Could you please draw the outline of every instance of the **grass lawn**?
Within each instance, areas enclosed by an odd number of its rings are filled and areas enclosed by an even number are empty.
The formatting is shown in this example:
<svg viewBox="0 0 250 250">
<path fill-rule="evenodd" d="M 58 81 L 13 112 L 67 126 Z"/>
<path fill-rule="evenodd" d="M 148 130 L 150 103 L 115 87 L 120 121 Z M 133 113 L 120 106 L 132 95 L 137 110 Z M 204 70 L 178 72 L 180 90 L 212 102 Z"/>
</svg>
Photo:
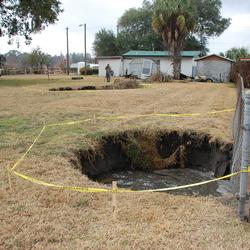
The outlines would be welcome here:
<svg viewBox="0 0 250 250">
<path fill-rule="evenodd" d="M 23 76 L 1 76 L 0 82 L 0 249 L 200 249 L 249 249 L 250 241 L 250 225 L 238 222 L 236 202 L 233 198 L 198 197 L 176 196 L 168 194 L 117 194 L 118 211 L 116 220 L 112 215 L 112 194 L 98 194 L 78 193 L 42 187 L 28 182 L 11 175 L 11 189 L 8 180 L 8 169 L 24 154 L 41 130 L 44 123 L 51 124 L 88 119 L 93 120 L 88 122 L 48 128 L 18 168 L 20 172 L 48 182 L 65 185 L 89 187 L 106 187 L 90 180 L 72 167 L 69 160 L 74 149 L 91 147 L 103 134 L 133 129 L 158 129 L 193 130 L 210 134 L 214 137 L 231 142 L 231 128 L 233 112 L 207 116 L 206 112 L 235 108 L 236 92 L 232 85 L 226 84 L 176 83 L 156 83 L 144 86 L 140 89 L 57 92 L 48 92 L 50 88 L 66 86 L 105 85 L 104 78 L 87 77 L 80 81 L 73 81 L 68 76 L 51 76 L 50 80 L 40 76 L 27 77 Z M 159 113 L 181 114 L 186 113 L 204 113 L 204 115 L 193 117 L 167 117 L 151 116 L 136 118 L 137 114 L 156 114 Z M 127 119 L 113 120 L 101 120 L 100 117 L 127 116 Z"/>
</svg>

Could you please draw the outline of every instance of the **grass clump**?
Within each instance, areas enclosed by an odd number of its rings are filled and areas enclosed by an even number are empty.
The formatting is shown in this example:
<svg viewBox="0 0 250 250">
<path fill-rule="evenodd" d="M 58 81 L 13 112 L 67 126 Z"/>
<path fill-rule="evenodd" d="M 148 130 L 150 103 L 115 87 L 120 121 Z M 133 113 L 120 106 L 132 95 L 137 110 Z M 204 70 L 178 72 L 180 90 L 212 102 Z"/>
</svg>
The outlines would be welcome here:
<svg viewBox="0 0 250 250">
<path fill-rule="evenodd" d="M 141 167 L 145 170 L 149 169 L 150 167 L 150 163 L 149 159 L 145 154 L 137 140 L 135 138 L 131 138 L 128 143 L 125 147 L 126 147 L 125 151 L 128 158 L 131 162 L 132 168 L 134 167 L 132 166 Z"/>
<path fill-rule="evenodd" d="M 116 89 L 135 89 L 140 87 L 140 85 L 138 81 L 134 79 L 116 79 L 113 85 L 113 88 Z"/>
</svg>

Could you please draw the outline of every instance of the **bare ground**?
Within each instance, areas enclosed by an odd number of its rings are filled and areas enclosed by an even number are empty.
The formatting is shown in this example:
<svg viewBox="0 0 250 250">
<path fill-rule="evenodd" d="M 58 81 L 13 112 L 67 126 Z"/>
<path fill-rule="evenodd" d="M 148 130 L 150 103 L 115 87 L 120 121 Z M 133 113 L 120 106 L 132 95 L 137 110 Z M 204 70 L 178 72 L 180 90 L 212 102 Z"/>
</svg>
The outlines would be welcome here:
<svg viewBox="0 0 250 250">
<path fill-rule="evenodd" d="M 231 141 L 231 124 L 233 113 L 224 113 L 208 116 L 205 112 L 234 108 L 236 96 L 235 90 L 232 85 L 221 84 L 173 83 L 147 85 L 140 89 L 132 90 L 117 90 L 58 92 L 48 92 L 48 88 L 64 86 L 100 85 L 104 84 L 103 79 L 93 77 L 87 78 L 80 82 L 74 82 L 65 77 L 53 77 L 53 80 L 47 81 L 37 76 L 31 79 L 12 77 L 3 77 L 0 81 L 0 220 L 0 249 L 146 249 L 249 249 L 250 241 L 250 225 L 238 222 L 235 199 L 229 198 L 171 196 L 167 194 L 119 194 L 117 198 L 118 202 L 117 220 L 112 217 L 112 194 L 84 194 L 41 187 L 11 176 L 11 189 L 9 185 L 7 170 L 25 152 L 39 132 L 44 122 L 48 124 L 97 117 L 95 122 L 49 128 L 19 167 L 19 171 L 45 181 L 66 185 L 97 187 L 102 186 L 89 180 L 71 167 L 68 158 L 72 149 L 87 147 L 93 144 L 94 140 L 105 133 L 133 128 L 164 128 L 186 130 L 193 130 L 209 133 L 226 141 Z M 173 118 L 156 116 L 140 118 L 134 118 L 134 114 L 169 113 L 200 113 L 204 112 L 204 115 L 197 117 Z M 128 119 L 99 121 L 98 116 L 114 116 L 127 115 Z M 19 79 L 18 87 L 14 82 Z M 2 81 L 5 86 L 1 86 Z"/>
</svg>

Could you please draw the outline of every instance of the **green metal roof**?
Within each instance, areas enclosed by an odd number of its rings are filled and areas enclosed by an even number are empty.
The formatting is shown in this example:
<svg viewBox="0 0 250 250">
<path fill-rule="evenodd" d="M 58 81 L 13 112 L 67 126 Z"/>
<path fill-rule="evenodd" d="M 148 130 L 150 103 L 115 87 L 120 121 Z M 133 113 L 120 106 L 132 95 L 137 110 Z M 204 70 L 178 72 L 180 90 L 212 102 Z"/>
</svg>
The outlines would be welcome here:
<svg viewBox="0 0 250 250">
<path fill-rule="evenodd" d="M 126 57 L 168 57 L 170 56 L 170 52 L 168 51 L 145 51 L 135 50 L 131 50 L 121 56 Z M 200 51 L 182 51 L 181 53 L 182 57 L 198 57 L 200 53 Z"/>
</svg>

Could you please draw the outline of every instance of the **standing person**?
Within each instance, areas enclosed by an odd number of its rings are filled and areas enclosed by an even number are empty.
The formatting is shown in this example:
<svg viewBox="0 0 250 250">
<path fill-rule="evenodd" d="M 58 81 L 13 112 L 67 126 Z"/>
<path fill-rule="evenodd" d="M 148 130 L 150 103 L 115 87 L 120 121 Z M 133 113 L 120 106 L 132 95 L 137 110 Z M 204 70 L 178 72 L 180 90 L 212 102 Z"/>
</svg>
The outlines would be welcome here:
<svg viewBox="0 0 250 250">
<path fill-rule="evenodd" d="M 110 82 L 111 78 L 111 71 L 112 71 L 110 66 L 108 63 L 105 69 L 106 70 L 106 74 L 107 82 Z"/>
</svg>

